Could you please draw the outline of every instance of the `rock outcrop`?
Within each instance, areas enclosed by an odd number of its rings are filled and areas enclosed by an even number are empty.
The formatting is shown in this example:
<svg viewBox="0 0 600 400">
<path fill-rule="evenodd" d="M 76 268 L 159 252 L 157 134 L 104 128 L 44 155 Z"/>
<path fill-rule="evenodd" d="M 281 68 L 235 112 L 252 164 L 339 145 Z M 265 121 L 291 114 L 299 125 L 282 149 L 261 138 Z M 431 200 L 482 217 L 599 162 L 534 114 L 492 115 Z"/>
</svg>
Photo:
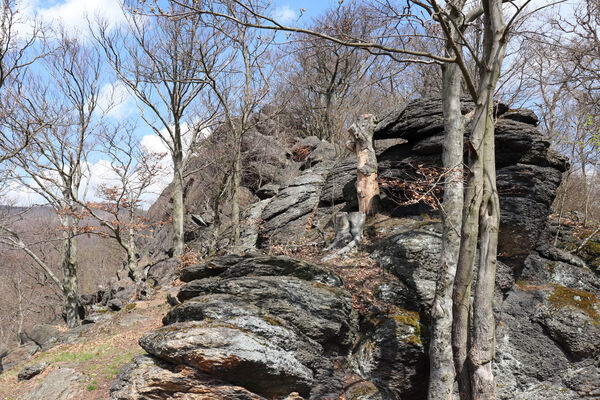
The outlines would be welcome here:
<svg viewBox="0 0 600 400">
<path fill-rule="evenodd" d="M 112 387 L 112 399 L 137 399 L 166 396 L 192 398 L 264 399 L 269 398 L 337 399 L 341 397 L 367 400 L 424 399 L 427 375 L 427 312 L 432 300 L 441 247 L 439 215 L 425 206 L 402 206 L 393 201 L 393 192 L 382 195 L 383 212 L 397 224 L 383 228 L 374 228 L 373 241 L 366 249 L 379 266 L 399 279 L 380 284 L 373 293 L 386 307 L 374 307 L 358 317 L 339 277 L 322 267 L 290 258 L 261 255 L 226 256 L 181 270 L 182 286 L 168 293 L 170 308 L 160 328 L 145 334 L 139 343 L 150 355 L 139 357 L 122 370 Z M 548 231 L 548 216 L 563 172 L 569 167 L 565 159 L 549 149 L 550 142 L 536 129 L 537 119 L 529 110 L 509 110 L 499 103 L 496 108 L 496 153 L 501 212 L 499 258 L 494 306 L 497 324 L 495 369 L 499 399 L 600 399 L 600 244 L 592 242 L 577 256 L 567 251 L 576 249 L 568 233 Z M 334 160 L 330 148 L 318 140 L 306 139 L 289 153 L 295 170 L 288 181 L 274 181 L 254 192 L 260 197 L 246 210 L 242 241 L 244 251 L 317 237 L 337 210 L 356 210 L 356 157 Z M 443 120 L 440 99 L 422 99 L 384 114 L 375 132 L 375 140 L 394 139 L 402 143 L 378 150 L 379 173 L 382 178 L 408 180 L 418 177 L 417 167 L 441 167 Z M 560 236 L 558 248 L 549 242 L 549 234 Z M 462 113 L 471 111 L 474 104 L 464 101 Z"/>
<path fill-rule="evenodd" d="M 320 266 L 288 257 L 257 255 L 220 257 L 209 263 L 188 267 L 182 271 L 181 278 L 186 283 L 171 295 L 173 306 L 163 320 L 164 326 L 147 333 L 140 339 L 140 345 L 151 355 L 138 358 L 122 370 L 111 389 L 111 399 L 137 399 L 149 394 L 176 397 L 176 393 L 187 393 L 190 399 L 203 398 L 200 393 L 229 393 L 228 397 L 213 398 L 243 399 L 282 398 L 293 394 L 308 399 L 337 399 L 346 389 L 346 378 L 349 373 L 369 382 L 388 399 L 399 397 L 410 399 L 422 391 L 416 377 L 422 375 L 426 361 L 422 341 L 420 315 L 400 309 L 375 316 L 360 329 L 350 296 L 342 287 L 340 278 Z M 199 389 L 189 390 L 189 382 L 198 379 Z M 408 355 L 414 361 L 400 369 Z"/>
</svg>

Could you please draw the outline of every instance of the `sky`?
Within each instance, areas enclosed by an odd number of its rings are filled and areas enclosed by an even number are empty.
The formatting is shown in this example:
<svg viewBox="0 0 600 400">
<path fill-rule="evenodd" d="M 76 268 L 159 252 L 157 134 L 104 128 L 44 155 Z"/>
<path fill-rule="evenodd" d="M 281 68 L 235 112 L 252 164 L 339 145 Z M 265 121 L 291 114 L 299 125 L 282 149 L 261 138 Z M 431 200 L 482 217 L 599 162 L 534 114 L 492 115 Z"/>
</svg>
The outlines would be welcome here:
<svg viewBox="0 0 600 400">
<path fill-rule="evenodd" d="M 79 37 L 86 37 L 85 33 L 88 28 L 88 19 L 94 20 L 97 16 L 112 22 L 117 23 L 123 18 L 120 6 L 120 0 L 22 0 L 21 5 L 23 19 L 27 21 L 37 17 L 48 25 L 62 24 L 66 29 Z M 337 4 L 337 0 L 312 0 L 292 1 L 278 0 L 274 3 L 274 17 L 285 24 L 308 23 L 314 17 L 318 15 L 329 6 Z M 100 106 L 105 105 L 116 99 L 119 103 L 110 111 L 109 118 L 121 119 L 140 113 L 134 98 L 130 95 L 122 84 L 116 81 L 105 83 L 101 90 L 100 101 Z M 85 184 L 88 188 L 89 200 L 97 200 L 95 193 L 98 186 L 102 184 L 110 184 L 117 177 L 111 173 L 109 160 L 97 155 L 90 158 L 87 168 L 90 176 L 86 179 Z M 9 189 L 7 195 L 12 204 L 24 206 L 44 203 L 43 198 L 35 193 L 15 183 Z M 144 122 L 140 122 L 139 134 L 142 146 L 149 150 L 162 153 L 167 151 L 166 146 L 157 135 L 150 132 L 150 128 L 144 127 Z M 145 198 L 145 207 L 149 206 L 171 180 L 169 157 L 163 159 L 164 166 L 167 171 L 149 191 Z"/>
<path fill-rule="evenodd" d="M 83 37 L 82 33 L 87 31 L 88 23 L 88 18 L 93 19 L 98 16 L 109 21 L 118 23 L 123 18 L 120 6 L 120 0 L 22 0 L 23 10 L 23 16 L 27 19 L 36 16 L 47 24 L 55 24 L 60 21 L 70 32 L 77 32 L 78 37 Z M 282 23 L 290 25 L 311 23 L 312 18 L 319 16 L 325 9 L 338 5 L 338 0 L 273 0 L 274 10 L 273 16 Z M 117 119 L 133 116 L 139 112 L 135 100 L 127 91 L 123 85 L 116 81 L 106 83 L 102 89 L 101 104 L 108 104 L 111 97 L 119 100 L 119 104 L 111 110 L 110 117 Z M 108 161 L 97 156 L 90 161 L 89 168 L 91 175 L 87 183 L 90 188 L 87 193 L 95 194 L 94 188 L 100 184 L 108 184 L 112 181 Z M 142 145 L 151 151 L 167 152 L 166 145 L 140 121 L 140 136 Z M 29 192 L 18 186 L 14 186 L 8 195 L 19 205 L 29 205 L 41 202 L 41 198 L 34 194 Z M 152 187 L 151 192 L 145 199 L 147 207 L 170 181 L 170 176 L 167 172 L 156 185 Z M 572 8 L 573 0 L 568 0 L 563 8 L 567 14 Z M 547 0 L 533 0 L 537 4 L 546 4 Z M 168 157 L 164 160 L 166 168 L 170 165 Z"/>
</svg>

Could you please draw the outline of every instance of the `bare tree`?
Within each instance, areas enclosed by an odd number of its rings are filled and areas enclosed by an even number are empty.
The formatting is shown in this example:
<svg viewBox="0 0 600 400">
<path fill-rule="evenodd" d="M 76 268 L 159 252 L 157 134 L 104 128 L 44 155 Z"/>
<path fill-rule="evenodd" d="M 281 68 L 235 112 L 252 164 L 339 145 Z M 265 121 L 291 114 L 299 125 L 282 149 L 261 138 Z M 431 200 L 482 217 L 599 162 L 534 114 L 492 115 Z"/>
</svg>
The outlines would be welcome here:
<svg viewBox="0 0 600 400">
<path fill-rule="evenodd" d="M 206 73 L 216 75 L 217 63 L 225 47 L 214 38 L 215 32 L 207 28 L 199 16 L 182 19 L 172 19 L 134 13 L 124 7 L 123 11 L 127 22 L 124 29 L 114 29 L 105 21 L 99 21 L 94 36 L 119 79 L 137 99 L 142 113 L 141 117 L 168 148 L 173 165 L 173 230 L 174 256 L 181 256 L 184 252 L 184 170 L 198 141 L 215 123 L 215 110 L 207 100 L 208 83 Z M 178 5 L 170 5 L 169 12 L 177 13 Z"/>
<path fill-rule="evenodd" d="M 209 67 L 212 60 L 211 54 L 202 52 L 200 60 L 202 61 L 207 80 L 222 108 L 226 124 L 233 135 L 233 153 L 231 169 L 231 183 L 233 244 L 236 248 L 239 243 L 241 227 L 240 222 L 240 190 L 243 169 L 242 160 L 242 143 L 247 132 L 255 126 L 257 120 L 252 120 L 251 116 L 257 111 L 269 92 L 268 75 L 273 71 L 267 71 L 263 66 L 269 55 L 269 48 L 273 38 L 269 36 L 259 35 L 257 30 L 247 26 L 257 18 L 243 8 L 233 2 L 224 2 L 222 11 L 233 15 L 246 23 L 238 24 L 213 17 L 209 23 L 213 25 L 213 29 L 221 34 L 222 41 L 229 47 L 229 57 L 225 64 L 227 68 L 227 74 L 215 74 L 215 70 Z"/>
<path fill-rule="evenodd" d="M 39 20 L 27 20 L 20 18 L 17 0 L 2 0 L 0 12 L 0 93 L 16 89 L 10 87 L 18 86 L 22 80 L 27 68 L 45 54 L 46 50 L 43 30 Z M 13 135 L 10 130 L 0 130 L 0 140 L 4 143 L 0 159 L 0 163 L 12 157 L 23 149 L 29 143 L 29 135 Z M 4 96 L 0 96 L 0 115 L 10 114 L 12 105 Z M 23 28 L 31 29 L 31 33 L 27 35 L 22 34 Z"/>
<path fill-rule="evenodd" d="M 44 61 L 44 68 L 40 72 L 48 83 L 44 85 L 39 84 L 41 78 L 28 77 L 29 84 L 10 99 L 17 105 L 5 123 L 6 128 L 17 135 L 27 135 L 31 137 L 29 145 L 11 159 L 13 177 L 21 186 L 30 190 L 42 198 L 56 211 L 62 226 L 62 279 L 60 286 L 64 296 L 67 325 L 72 328 L 77 325 L 80 317 L 77 275 L 77 239 L 81 210 L 77 203 L 78 199 L 85 196 L 84 176 L 90 142 L 100 120 L 97 110 L 102 70 L 100 58 L 98 53 L 62 32 L 59 37 L 59 45 Z M 43 260 L 29 251 L 29 255 L 47 272 L 47 268 L 42 267 Z M 16 247 L 27 250 L 13 232 Z"/>
<path fill-rule="evenodd" d="M 100 229 L 92 232 L 114 239 L 126 254 L 126 261 L 130 276 L 137 283 L 141 283 L 143 276 L 138 267 L 139 256 L 136 241 L 141 234 L 151 228 L 152 223 L 143 214 L 142 209 L 144 197 L 164 172 L 160 161 L 167 154 L 153 153 L 142 147 L 134 132 L 134 126 L 118 125 L 105 130 L 99 136 L 100 153 L 108 157 L 107 164 L 108 183 L 104 183 L 96 188 L 99 201 L 89 201 L 78 199 L 78 203 L 100 224 Z M 89 226 L 87 232 L 91 232 L 93 227 Z"/>
</svg>

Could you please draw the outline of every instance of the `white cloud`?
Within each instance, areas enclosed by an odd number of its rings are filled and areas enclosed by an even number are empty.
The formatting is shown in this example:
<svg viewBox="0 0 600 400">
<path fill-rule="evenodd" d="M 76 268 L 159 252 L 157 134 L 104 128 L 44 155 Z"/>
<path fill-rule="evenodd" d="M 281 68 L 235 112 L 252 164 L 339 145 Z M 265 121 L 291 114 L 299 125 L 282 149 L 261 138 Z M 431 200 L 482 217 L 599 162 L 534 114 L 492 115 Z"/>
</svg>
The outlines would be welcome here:
<svg viewBox="0 0 600 400">
<path fill-rule="evenodd" d="M 38 0 L 30 0 L 25 2 L 24 7 L 28 14 L 33 15 L 37 15 L 43 22 L 53 25 L 60 23 L 66 28 L 67 32 L 78 34 L 82 34 L 87 31 L 88 23 L 88 18 L 91 22 L 97 17 L 113 23 L 121 23 L 124 19 L 119 0 L 72 0 L 60 1 L 50 6 L 43 4 Z"/>
<path fill-rule="evenodd" d="M 134 97 L 123 83 L 119 82 L 114 82 L 112 83 L 107 83 L 101 88 L 98 99 L 98 106 L 106 115 L 117 119 L 121 119 L 130 116 L 137 108 Z"/>
<path fill-rule="evenodd" d="M 298 18 L 296 10 L 292 9 L 289 5 L 285 4 L 287 5 L 281 7 L 277 7 L 274 11 L 273 16 L 276 21 L 280 23 L 286 24 L 294 21 Z"/>
</svg>

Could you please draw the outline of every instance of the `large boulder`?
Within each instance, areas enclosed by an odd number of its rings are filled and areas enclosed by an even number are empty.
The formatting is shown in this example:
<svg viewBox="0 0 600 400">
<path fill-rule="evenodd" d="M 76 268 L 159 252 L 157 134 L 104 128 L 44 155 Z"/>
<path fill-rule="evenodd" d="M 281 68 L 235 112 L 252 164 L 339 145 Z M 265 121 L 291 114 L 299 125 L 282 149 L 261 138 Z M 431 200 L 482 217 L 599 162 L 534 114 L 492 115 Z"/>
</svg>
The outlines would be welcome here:
<svg viewBox="0 0 600 400">
<path fill-rule="evenodd" d="M 242 387 L 236 386 L 219 380 L 194 368 L 184 365 L 172 364 L 154 357 L 146 356 L 138 356 L 132 362 L 122 369 L 111 386 L 111 399 L 126 400 L 136 400 L 155 399 L 178 398 L 190 400 L 227 399 L 244 400 L 267 400 L 263 397 L 255 394 Z"/>
<path fill-rule="evenodd" d="M 113 386 L 111 398 L 137 398 L 148 384 L 140 383 L 141 390 L 132 387 L 135 380 L 148 374 L 147 370 L 176 379 L 173 374 L 175 364 L 189 369 L 199 376 L 210 377 L 213 381 L 226 382 L 227 391 L 234 387 L 245 389 L 227 398 L 236 399 L 284 396 L 296 393 L 306 398 L 323 399 L 337 399 L 343 388 L 346 361 L 345 356 L 352 346 L 357 325 L 349 294 L 341 288 L 341 281 L 337 276 L 317 265 L 283 256 L 255 255 L 240 256 L 232 255 L 218 258 L 208 263 L 182 269 L 181 279 L 188 282 L 171 295 L 173 307 L 163 321 L 165 326 L 146 333 L 140 340 L 140 345 L 158 361 L 139 361 L 123 370 L 118 382 Z"/>
<path fill-rule="evenodd" d="M 281 189 L 266 205 L 261 215 L 262 222 L 259 231 L 259 244 L 264 246 L 274 242 L 283 242 L 296 240 L 303 237 L 311 216 L 315 213 L 319 203 L 320 193 L 331 167 L 332 163 L 321 163 L 312 168 L 306 170 L 286 187 Z"/>
<path fill-rule="evenodd" d="M 540 240 L 541 234 L 545 231 L 550 209 L 563 173 L 568 167 L 567 159 L 550 149 L 550 142 L 535 126 L 538 120 L 530 110 L 508 110 L 500 103 L 497 107 L 498 117 L 495 130 L 497 181 L 501 211 L 501 223 L 499 235 L 499 258 L 514 270 L 519 272 L 525 259 Z M 378 156 L 380 177 L 407 180 L 418 178 L 416 167 L 440 167 L 443 138 L 443 117 L 440 99 L 426 98 L 411 103 L 387 115 L 377 126 L 374 139 L 387 139 L 394 138 L 405 139 L 406 143 L 391 147 Z M 463 115 L 473 109 L 473 102 L 462 101 Z M 340 182 L 344 185 L 352 184 Z"/>
<path fill-rule="evenodd" d="M 378 399 L 415 398 L 424 386 L 416 377 L 422 375 L 426 365 L 422 327 L 419 314 L 392 306 L 393 312 L 383 311 L 361 324 L 360 330 L 350 294 L 343 289 L 341 279 L 321 266 L 287 257 L 247 254 L 222 256 L 206 263 L 187 267 L 181 271 L 181 278 L 186 283 L 169 294 L 172 307 L 163 320 L 164 326 L 146 333 L 140 340 L 140 344 L 151 356 L 137 358 L 122 370 L 111 389 L 111 399 L 141 399 L 145 395 L 180 397 L 191 378 L 198 379 L 198 392 L 207 393 L 207 398 L 254 399 L 272 398 L 336 400 L 343 394 L 363 399 L 352 382 L 356 379 Z M 189 399 L 203 398 L 193 389 L 189 390 Z"/>
<path fill-rule="evenodd" d="M 34 326 L 28 336 L 39 346 L 43 349 L 47 349 L 57 342 L 58 338 L 61 334 L 61 331 L 56 327 L 52 325 L 44 324 L 39 324 Z"/>
</svg>

